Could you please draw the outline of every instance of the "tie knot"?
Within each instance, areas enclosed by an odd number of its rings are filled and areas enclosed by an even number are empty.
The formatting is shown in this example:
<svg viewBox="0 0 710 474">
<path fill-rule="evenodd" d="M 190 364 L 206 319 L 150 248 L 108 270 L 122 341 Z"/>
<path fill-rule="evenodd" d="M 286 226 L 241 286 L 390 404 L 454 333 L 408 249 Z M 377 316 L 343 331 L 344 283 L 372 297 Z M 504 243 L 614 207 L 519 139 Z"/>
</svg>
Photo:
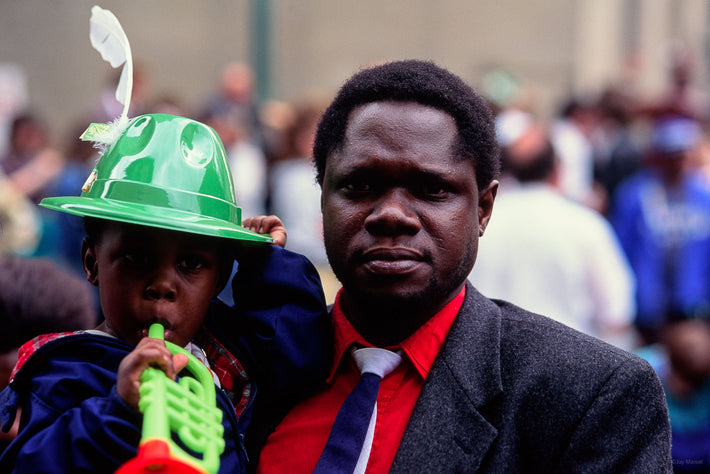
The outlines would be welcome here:
<svg viewBox="0 0 710 474">
<path fill-rule="evenodd" d="M 386 376 L 390 373 L 400 364 L 402 359 L 400 355 L 394 352 L 385 349 L 365 347 L 353 351 L 353 357 L 361 373 L 372 373 L 382 378 Z"/>
</svg>

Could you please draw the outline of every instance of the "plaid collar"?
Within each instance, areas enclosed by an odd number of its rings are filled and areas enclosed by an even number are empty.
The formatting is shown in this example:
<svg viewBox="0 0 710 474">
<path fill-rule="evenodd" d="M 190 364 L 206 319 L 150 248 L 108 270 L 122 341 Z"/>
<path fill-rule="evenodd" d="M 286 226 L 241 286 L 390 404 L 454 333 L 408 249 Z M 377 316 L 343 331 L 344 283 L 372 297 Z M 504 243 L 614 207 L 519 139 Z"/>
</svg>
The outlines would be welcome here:
<svg viewBox="0 0 710 474">
<path fill-rule="evenodd" d="M 12 382 L 16 375 L 24 364 L 39 348 L 52 341 L 62 337 L 77 334 L 73 332 L 62 332 L 58 333 L 42 334 L 23 344 L 18 351 L 18 359 L 16 364 L 11 373 L 9 382 Z"/>
<path fill-rule="evenodd" d="M 246 408 L 253 392 L 253 384 L 242 364 L 238 360 L 232 353 L 228 350 L 203 326 L 194 339 L 195 343 L 202 348 L 213 371 L 219 380 L 222 388 L 234 405 L 237 418 L 241 415 Z"/>
</svg>

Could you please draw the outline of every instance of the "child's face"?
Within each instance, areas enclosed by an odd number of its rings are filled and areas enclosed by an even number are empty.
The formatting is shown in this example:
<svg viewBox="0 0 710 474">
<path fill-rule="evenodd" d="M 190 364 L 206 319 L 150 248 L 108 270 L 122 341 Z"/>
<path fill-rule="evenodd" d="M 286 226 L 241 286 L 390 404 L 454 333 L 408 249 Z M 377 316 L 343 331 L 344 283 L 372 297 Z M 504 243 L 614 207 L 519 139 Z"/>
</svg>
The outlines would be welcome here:
<svg viewBox="0 0 710 474">
<path fill-rule="evenodd" d="M 222 289 L 231 272 L 232 260 L 228 258 L 223 245 L 216 239 L 187 233 L 107 221 L 96 242 L 86 239 L 82 248 L 82 257 L 87 279 L 99 288 L 101 305 L 105 320 L 101 329 L 119 338 L 134 344 L 147 335 L 149 324 L 158 321 L 166 326 L 165 339 L 183 347 L 191 340 L 202 323 L 210 302 Z"/>
</svg>

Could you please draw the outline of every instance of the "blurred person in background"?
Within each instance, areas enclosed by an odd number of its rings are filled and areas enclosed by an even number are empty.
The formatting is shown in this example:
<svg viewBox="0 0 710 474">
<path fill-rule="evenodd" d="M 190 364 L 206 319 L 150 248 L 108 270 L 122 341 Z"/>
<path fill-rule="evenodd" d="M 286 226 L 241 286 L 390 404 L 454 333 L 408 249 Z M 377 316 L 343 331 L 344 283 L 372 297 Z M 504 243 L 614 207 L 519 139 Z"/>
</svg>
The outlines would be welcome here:
<svg viewBox="0 0 710 474">
<path fill-rule="evenodd" d="M 592 144 L 594 155 L 594 179 L 599 188 L 601 202 L 600 211 L 607 214 L 609 203 L 619 183 L 639 169 L 641 160 L 641 148 L 635 133 L 634 126 L 638 117 L 635 113 L 635 103 L 630 94 L 617 87 L 609 87 L 602 93 L 597 102 L 597 108 L 599 115 L 599 120 L 592 136 Z"/>
<path fill-rule="evenodd" d="M 564 195 L 576 201 L 594 208 L 599 208 L 594 191 L 593 169 L 594 165 L 593 149 L 590 137 L 596 125 L 596 111 L 592 105 L 584 101 L 573 98 L 569 98 L 562 106 L 557 117 L 553 122 L 550 128 L 550 137 L 556 153 L 559 158 L 558 187 Z"/>
<path fill-rule="evenodd" d="M 39 207 L 46 229 L 51 227 L 51 238 L 43 237 L 41 246 L 36 250 L 36 255 L 45 256 L 52 259 L 63 268 L 68 270 L 85 280 L 85 274 L 82 266 L 78 258 L 85 233 L 82 218 L 66 213 L 56 213 Z M 49 195 L 74 196 L 79 196 L 86 181 L 99 157 L 98 150 L 94 147 L 92 142 L 82 141 L 80 137 L 86 128 L 86 120 L 71 127 L 66 142 L 65 164 L 52 185 Z M 93 286 L 86 282 L 88 287 L 95 291 Z"/>
<path fill-rule="evenodd" d="M 0 319 L 3 329 L 0 333 L 0 391 L 7 386 L 18 358 L 18 350 L 22 344 L 41 334 L 89 329 L 95 327 L 98 321 L 92 302 L 93 296 L 82 279 L 62 270 L 50 260 L 12 256 L 0 257 Z M 17 416 L 15 424 L 9 432 L 0 432 L 0 453 L 16 435 L 20 417 Z"/>
<path fill-rule="evenodd" d="M 0 156 L 2 156 L 9 150 L 9 143 L 10 131 L 13 118 L 26 109 L 28 100 L 28 90 L 26 73 L 20 65 L 15 63 L 0 61 Z"/>
<path fill-rule="evenodd" d="M 281 218 L 289 233 L 287 249 L 306 255 L 315 265 L 321 276 L 327 301 L 332 302 L 340 285 L 330 270 L 323 241 L 323 226 L 320 205 L 321 192 L 317 182 L 312 160 L 312 148 L 316 130 L 321 116 L 327 105 L 318 99 L 308 99 L 294 105 L 295 117 L 287 132 L 287 140 L 290 150 L 286 158 L 273 163 L 270 174 L 271 204 L 271 211 Z"/>
<path fill-rule="evenodd" d="M 30 202 L 33 210 L 28 212 L 25 226 L 30 224 L 28 219 L 32 219 L 36 238 L 30 253 L 26 245 L 18 253 L 25 255 L 41 255 L 51 252 L 56 240 L 56 226 L 54 220 L 37 206 L 40 200 L 49 195 L 65 165 L 64 156 L 49 144 L 49 134 L 43 121 L 31 113 L 25 113 L 15 117 L 11 125 L 10 151 L 0 158 L 0 170 L 7 178 L 10 188 L 6 183 L 5 206 L 13 202 L 17 205 L 21 200 L 11 197 L 18 192 Z"/>
<path fill-rule="evenodd" d="M 120 68 L 110 71 L 93 105 L 90 115 L 90 121 L 107 123 L 112 121 L 122 113 L 123 106 L 115 97 L 117 87 L 122 72 Z M 135 62 L 133 70 L 133 82 L 129 114 L 131 117 L 143 114 L 148 112 L 147 102 L 150 94 L 151 84 L 149 70 L 147 66 L 139 62 Z"/>
<path fill-rule="evenodd" d="M 675 320 L 690 318 L 707 318 L 710 314 L 710 192 L 705 181 L 696 168 L 689 165 L 702 137 L 701 126 L 694 120 L 682 117 L 665 117 L 654 122 L 649 145 L 640 170 L 622 182 L 615 193 L 610 214 L 611 221 L 637 279 L 635 323 L 647 343 L 657 342 L 666 324 Z"/>
<path fill-rule="evenodd" d="M 35 250 L 39 241 L 41 230 L 41 220 L 37 207 L 22 193 L 17 190 L 14 185 L 0 169 L 0 256 L 9 255 L 31 255 Z"/>
<path fill-rule="evenodd" d="M 152 113 L 156 113 L 183 116 L 187 116 L 188 112 L 177 94 L 167 92 L 163 92 L 151 100 L 150 105 L 145 109 Z"/>
<path fill-rule="evenodd" d="M 249 139 L 248 125 L 240 121 L 230 120 L 234 138 L 229 147 L 225 144 L 234 181 L 235 192 L 244 216 L 249 217 L 266 214 L 267 198 L 268 165 L 263 149 Z"/>
<path fill-rule="evenodd" d="M 235 188 L 236 197 L 240 204 L 243 218 L 266 214 L 267 192 L 267 163 L 263 150 L 252 142 L 248 135 L 248 126 L 237 117 L 229 114 L 209 113 L 200 117 L 201 121 L 214 129 L 218 134 L 223 143 L 226 150 Z"/>
<path fill-rule="evenodd" d="M 264 147 L 264 139 L 256 96 L 254 75 L 250 65 L 240 62 L 230 62 L 223 66 L 218 89 L 207 101 L 202 112 L 202 121 L 213 127 L 219 133 L 229 157 L 229 161 L 240 206 L 244 217 L 266 214 L 268 194 L 267 185 L 268 167 Z"/>
<path fill-rule="evenodd" d="M 664 387 L 671 422 L 673 467 L 676 473 L 710 473 L 710 327 L 707 321 L 695 320 L 686 320 L 673 323 L 667 327 L 661 338 L 661 342 L 642 349 L 637 353 L 645 358 L 654 366 Z"/>
<path fill-rule="evenodd" d="M 15 117 L 12 123 L 10 139 L 10 149 L 7 154 L 0 158 L 0 166 L 2 170 L 14 184 L 17 190 L 23 193 L 31 200 L 36 203 L 46 196 L 53 182 L 61 171 L 64 164 L 64 160 L 60 153 L 49 145 L 49 135 L 45 125 L 38 117 L 30 113 L 25 113 Z"/>
<path fill-rule="evenodd" d="M 264 102 L 259 109 L 259 119 L 261 124 L 264 141 L 264 152 L 269 164 L 288 158 L 292 152 L 288 135 L 296 119 L 295 114 L 294 105 L 290 102 L 272 99 Z"/>
<path fill-rule="evenodd" d="M 707 132 L 707 128 L 705 128 L 701 138 L 697 153 L 694 154 L 690 165 L 691 168 L 695 168 L 700 175 L 704 180 L 709 189 L 710 187 L 710 137 Z"/>
<path fill-rule="evenodd" d="M 218 116 L 227 117 L 244 127 L 244 133 L 246 140 L 258 147 L 264 147 L 256 95 L 254 74 L 250 66 L 242 62 L 230 62 L 224 66 L 222 70 L 218 89 L 208 100 L 202 113 L 211 116 Z"/>
<path fill-rule="evenodd" d="M 679 116 L 701 121 L 708 120 L 708 95 L 704 88 L 697 87 L 693 82 L 698 66 L 690 47 L 682 41 L 674 40 L 668 46 L 666 57 L 668 79 L 669 87 L 657 100 L 651 101 L 643 107 L 643 112 L 653 119 L 657 119 L 669 116 Z"/>
<path fill-rule="evenodd" d="M 469 278 L 477 289 L 488 297 L 502 299 L 555 319 L 573 328 L 628 350 L 637 344 L 632 324 L 634 312 L 634 277 L 611 227 L 604 217 L 595 211 L 563 195 L 558 188 L 559 162 L 546 129 L 531 118 L 503 112 L 496 121 L 498 139 L 501 143 L 502 173 L 518 185 L 502 188 L 497 199 L 492 219 L 481 242 L 477 262 Z"/>
</svg>

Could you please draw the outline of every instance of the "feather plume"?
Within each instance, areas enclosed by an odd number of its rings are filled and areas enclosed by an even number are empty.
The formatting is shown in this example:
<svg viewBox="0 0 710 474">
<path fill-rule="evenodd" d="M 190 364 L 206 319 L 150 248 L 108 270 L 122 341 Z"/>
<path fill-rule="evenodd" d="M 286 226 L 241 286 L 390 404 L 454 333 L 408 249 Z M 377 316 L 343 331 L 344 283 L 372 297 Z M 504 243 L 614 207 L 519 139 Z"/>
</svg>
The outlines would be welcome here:
<svg viewBox="0 0 710 474">
<path fill-rule="evenodd" d="M 123 105 L 122 114 L 106 127 L 98 134 L 93 135 L 89 139 L 97 143 L 98 149 L 104 149 L 116 141 L 128 125 L 128 112 L 131 98 L 133 82 L 133 66 L 132 55 L 128 39 L 116 16 L 110 11 L 95 5 L 91 9 L 90 28 L 90 38 L 91 44 L 101 55 L 104 60 L 110 63 L 113 68 L 123 66 L 120 78 L 115 94 L 116 99 Z"/>
</svg>

